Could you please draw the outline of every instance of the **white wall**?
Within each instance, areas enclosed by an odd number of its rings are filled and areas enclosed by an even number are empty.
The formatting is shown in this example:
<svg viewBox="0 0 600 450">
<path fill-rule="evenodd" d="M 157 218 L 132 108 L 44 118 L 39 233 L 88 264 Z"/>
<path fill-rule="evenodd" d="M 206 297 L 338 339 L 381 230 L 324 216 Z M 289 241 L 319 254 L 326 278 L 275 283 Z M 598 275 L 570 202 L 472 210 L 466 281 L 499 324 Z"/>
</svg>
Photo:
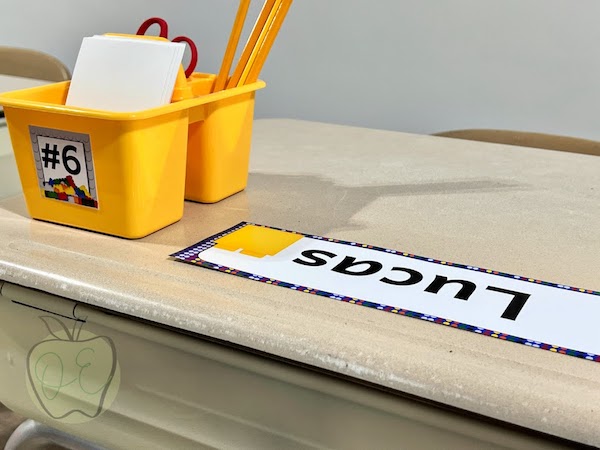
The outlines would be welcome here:
<svg viewBox="0 0 600 450">
<path fill-rule="evenodd" d="M 257 112 L 258 117 L 291 117 L 424 133 L 464 127 L 484 127 L 524 129 L 600 139 L 600 2 L 595 0 L 363 0 L 296 0 L 262 74 L 269 86 L 258 95 Z M 237 0 L 21 0 L 0 0 L 0 44 L 37 48 L 57 56 L 72 68 L 82 36 L 108 32 L 134 32 L 145 18 L 156 15 L 166 18 L 171 26 L 171 37 L 180 34 L 190 35 L 200 45 L 200 70 L 213 72 L 218 69 L 237 5 Z"/>
</svg>

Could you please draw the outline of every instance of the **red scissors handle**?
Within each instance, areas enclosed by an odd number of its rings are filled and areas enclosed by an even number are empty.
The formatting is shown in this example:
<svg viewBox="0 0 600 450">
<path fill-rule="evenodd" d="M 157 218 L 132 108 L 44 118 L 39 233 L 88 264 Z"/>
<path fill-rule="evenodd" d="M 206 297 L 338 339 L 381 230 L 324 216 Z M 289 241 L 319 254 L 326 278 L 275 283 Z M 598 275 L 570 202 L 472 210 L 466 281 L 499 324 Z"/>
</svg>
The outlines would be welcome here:
<svg viewBox="0 0 600 450">
<path fill-rule="evenodd" d="M 168 24 L 164 19 L 157 17 L 152 17 L 143 22 L 136 33 L 138 35 L 145 35 L 149 28 L 154 25 L 159 25 L 159 36 L 168 40 Z M 174 42 L 184 42 L 189 46 L 191 55 L 189 64 L 185 71 L 186 77 L 189 77 L 193 72 L 197 64 L 198 58 L 198 50 L 193 40 L 185 36 L 179 36 L 171 40 Z"/>
<path fill-rule="evenodd" d="M 168 23 L 163 19 L 158 17 L 150 18 L 143 22 L 136 33 L 138 35 L 145 35 L 149 28 L 154 25 L 158 25 L 160 31 L 159 36 L 163 38 L 168 39 Z"/>
<path fill-rule="evenodd" d="M 197 48 L 193 40 L 185 36 L 179 36 L 171 40 L 174 42 L 183 42 L 187 43 L 190 48 L 190 61 L 187 68 L 186 67 L 185 73 L 186 77 L 190 77 L 194 70 L 197 64 L 198 58 L 198 53 Z"/>
</svg>

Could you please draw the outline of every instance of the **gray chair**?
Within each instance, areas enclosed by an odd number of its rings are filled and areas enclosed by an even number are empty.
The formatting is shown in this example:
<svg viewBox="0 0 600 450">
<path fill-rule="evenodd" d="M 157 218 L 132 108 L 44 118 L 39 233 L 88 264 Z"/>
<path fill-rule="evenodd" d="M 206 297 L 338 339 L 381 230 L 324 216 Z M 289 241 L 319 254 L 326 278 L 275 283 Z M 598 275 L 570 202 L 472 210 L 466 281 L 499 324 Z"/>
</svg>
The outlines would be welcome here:
<svg viewBox="0 0 600 450">
<path fill-rule="evenodd" d="M 20 48 L 0 46 L 0 74 L 6 75 L 23 77 L 56 82 L 69 80 L 71 76 L 70 72 L 66 66 L 60 61 L 54 57 L 45 53 L 35 50 Z"/>
<path fill-rule="evenodd" d="M 477 141 L 519 146 L 554 150 L 600 156 L 600 142 L 585 139 L 556 135 L 537 133 L 518 131 L 487 129 L 464 129 L 436 133 L 433 135 L 445 137 Z"/>
</svg>

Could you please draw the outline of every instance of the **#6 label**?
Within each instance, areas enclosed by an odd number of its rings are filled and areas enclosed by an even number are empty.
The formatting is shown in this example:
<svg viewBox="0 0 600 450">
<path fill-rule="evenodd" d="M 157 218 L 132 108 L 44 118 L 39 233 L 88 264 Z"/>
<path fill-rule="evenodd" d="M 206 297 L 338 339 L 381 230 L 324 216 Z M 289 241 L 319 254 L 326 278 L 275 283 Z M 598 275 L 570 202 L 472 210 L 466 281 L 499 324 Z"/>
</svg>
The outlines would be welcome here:
<svg viewBox="0 0 600 450">
<path fill-rule="evenodd" d="M 30 126 L 29 129 L 39 185 L 44 197 L 98 209 L 98 200 L 92 154 L 89 135 L 67 131 Z"/>
</svg>

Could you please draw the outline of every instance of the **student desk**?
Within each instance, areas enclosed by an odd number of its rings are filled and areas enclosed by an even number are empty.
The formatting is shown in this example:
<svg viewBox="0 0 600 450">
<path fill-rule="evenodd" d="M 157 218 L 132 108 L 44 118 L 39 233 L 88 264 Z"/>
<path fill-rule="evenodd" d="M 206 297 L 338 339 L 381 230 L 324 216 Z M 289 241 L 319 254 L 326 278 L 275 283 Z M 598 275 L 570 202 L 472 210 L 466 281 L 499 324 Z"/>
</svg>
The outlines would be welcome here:
<svg viewBox="0 0 600 450">
<path fill-rule="evenodd" d="M 558 448 L 576 443 L 600 446 L 600 366 L 596 363 L 425 322 L 268 285 L 176 262 L 167 255 L 243 221 L 247 221 L 359 242 L 595 290 L 600 289 L 600 157 L 289 120 L 258 120 L 255 124 L 250 178 L 247 190 L 212 206 L 187 202 L 183 220 L 142 240 L 130 241 L 28 219 L 23 197 L 9 196 L 0 202 L 0 346 L 0 402 L 26 416 L 107 447 L 138 448 L 461 448 Z M 75 317 L 85 320 L 83 329 L 98 336 L 110 336 L 116 349 L 120 380 L 114 401 L 102 415 L 79 425 L 52 419 L 35 405 L 26 383 L 26 356 L 30 348 L 49 334 L 39 316 L 56 316 L 67 323 Z M 9 156 L 2 163 L 6 172 L 12 164 Z M 5 131 L 1 146 L 8 146 Z"/>
</svg>

